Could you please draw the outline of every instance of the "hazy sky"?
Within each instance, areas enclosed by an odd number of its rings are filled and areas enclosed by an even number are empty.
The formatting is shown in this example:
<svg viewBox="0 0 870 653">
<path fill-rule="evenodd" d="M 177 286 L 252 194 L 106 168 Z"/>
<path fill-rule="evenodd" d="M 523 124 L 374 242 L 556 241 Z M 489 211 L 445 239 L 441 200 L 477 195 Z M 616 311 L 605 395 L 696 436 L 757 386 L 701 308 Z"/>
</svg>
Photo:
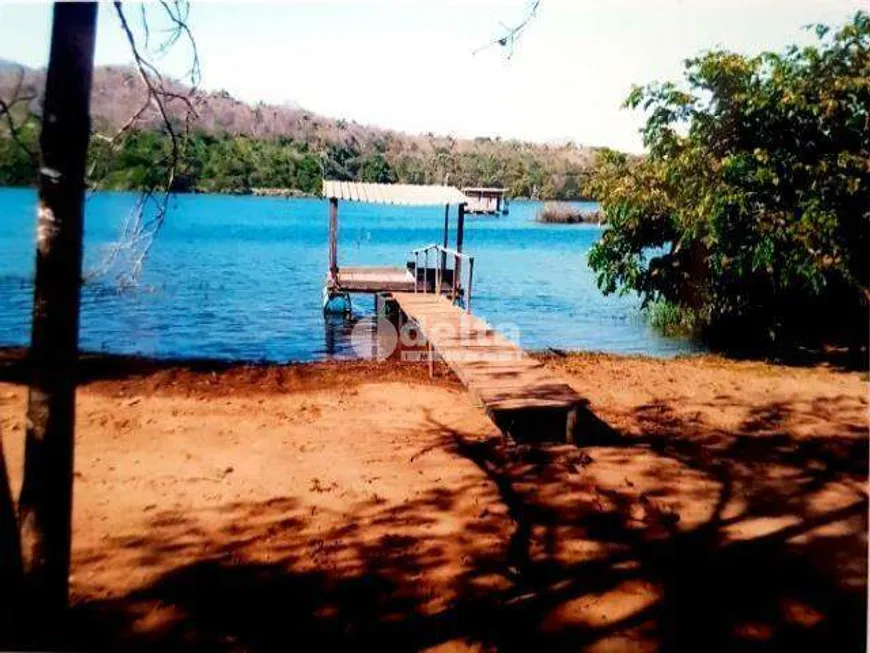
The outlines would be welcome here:
<svg viewBox="0 0 870 653">
<path fill-rule="evenodd" d="M 512 23 L 522 17 L 527 0 L 329 0 L 281 3 L 193 3 L 190 19 L 202 63 L 202 87 L 226 90 L 245 101 L 294 102 L 319 113 L 412 132 L 451 133 L 458 136 L 499 136 L 541 141 L 565 141 L 640 151 L 640 115 L 619 108 L 632 83 L 678 78 L 685 58 L 715 46 L 751 53 L 811 39 L 801 26 L 816 22 L 841 24 L 868 0 L 546 0 L 510 59 L 497 47 L 473 54 L 474 50 L 500 34 L 499 22 Z M 0 4 L 0 57 L 42 67 L 47 60 L 51 7 L 46 4 Z M 131 58 L 111 5 L 100 7 L 97 63 L 127 63 Z M 190 55 L 180 46 L 159 64 L 176 77 L 184 72 Z M 161 7 L 149 3 L 147 11 L 157 20 Z"/>
</svg>

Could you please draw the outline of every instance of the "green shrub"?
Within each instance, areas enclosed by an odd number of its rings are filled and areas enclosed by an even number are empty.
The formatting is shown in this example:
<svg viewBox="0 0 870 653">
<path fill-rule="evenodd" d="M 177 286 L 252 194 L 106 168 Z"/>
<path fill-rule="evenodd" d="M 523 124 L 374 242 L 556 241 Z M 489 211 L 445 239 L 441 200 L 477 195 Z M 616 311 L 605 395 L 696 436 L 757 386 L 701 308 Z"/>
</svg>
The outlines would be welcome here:
<svg viewBox="0 0 870 653">
<path fill-rule="evenodd" d="M 648 304 L 644 310 L 649 322 L 656 330 L 665 335 L 687 337 L 699 335 L 703 322 L 700 316 L 690 309 L 669 302 L 665 300 L 660 300 Z"/>
<path fill-rule="evenodd" d="M 601 213 L 597 211 L 589 212 L 583 212 L 578 208 L 568 203 L 562 202 L 546 202 L 542 208 L 538 211 L 536 217 L 537 221 L 545 223 L 559 224 L 600 223 L 602 219 Z"/>
<path fill-rule="evenodd" d="M 866 343 L 870 266 L 870 68 L 870 15 L 860 12 L 838 32 L 816 26 L 817 45 L 750 57 L 713 50 L 687 63 L 685 86 L 668 83 L 634 89 L 626 104 L 645 109 L 648 115 L 644 135 L 648 156 L 634 159 L 610 152 L 602 155 L 591 187 L 605 210 L 609 227 L 588 258 L 603 292 L 637 292 L 645 305 L 663 301 L 700 316 L 705 336 L 713 343 L 727 345 L 760 345 L 842 341 Z"/>
</svg>

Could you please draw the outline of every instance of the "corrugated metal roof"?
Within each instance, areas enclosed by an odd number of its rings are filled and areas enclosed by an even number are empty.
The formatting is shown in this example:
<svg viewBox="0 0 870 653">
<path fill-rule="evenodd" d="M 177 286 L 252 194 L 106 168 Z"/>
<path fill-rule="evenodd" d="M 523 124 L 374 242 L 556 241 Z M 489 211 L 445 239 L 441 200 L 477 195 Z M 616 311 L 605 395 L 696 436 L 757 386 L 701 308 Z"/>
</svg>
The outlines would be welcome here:
<svg viewBox="0 0 870 653">
<path fill-rule="evenodd" d="M 366 183 L 324 180 L 322 196 L 326 198 L 335 198 L 340 200 L 399 205 L 434 206 L 443 206 L 447 204 L 458 204 L 465 203 L 469 200 L 459 189 L 450 186 Z"/>
<path fill-rule="evenodd" d="M 474 193 L 495 193 L 502 194 L 507 192 L 508 188 L 494 187 L 466 187 L 461 190 L 465 193 L 473 192 Z"/>
</svg>

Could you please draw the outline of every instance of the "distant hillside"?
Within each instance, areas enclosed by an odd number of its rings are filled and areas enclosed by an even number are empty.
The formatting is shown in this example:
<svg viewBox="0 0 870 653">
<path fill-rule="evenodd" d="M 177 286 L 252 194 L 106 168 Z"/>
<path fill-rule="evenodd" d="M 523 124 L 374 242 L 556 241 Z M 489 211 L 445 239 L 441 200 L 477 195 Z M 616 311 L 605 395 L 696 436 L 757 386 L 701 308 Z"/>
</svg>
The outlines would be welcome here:
<svg viewBox="0 0 870 653">
<path fill-rule="evenodd" d="M 199 160 L 192 163 L 188 189 L 246 192 L 257 186 L 278 187 L 288 185 L 308 192 L 316 191 L 321 177 L 375 181 L 397 181 L 409 183 L 442 183 L 447 175 L 453 185 L 495 185 L 508 187 L 513 196 L 569 199 L 581 196 L 585 173 L 594 159 L 595 149 L 570 144 L 547 145 L 488 138 L 456 139 L 449 136 L 411 135 L 345 120 L 325 117 L 297 107 L 242 103 L 225 91 L 209 92 L 196 91 L 192 97 L 198 116 L 193 128 L 197 135 L 190 154 Z M 112 134 L 141 107 L 146 96 L 143 84 L 133 68 L 110 66 L 95 69 L 92 104 L 95 130 Z M 158 157 L 161 146 L 159 133 L 134 135 L 132 164 L 147 167 L 141 159 L 152 148 Z M 142 174 L 131 174 L 110 165 L 105 170 L 105 186 L 134 187 L 146 183 Z M 21 74 L 15 65 L 0 61 L 0 97 L 8 99 Z M 41 93 L 44 72 L 25 68 L 22 92 Z M 144 114 L 140 129 L 146 131 L 161 127 L 155 109 Z M 169 105 L 174 116 L 182 116 L 181 101 L 174 101 Z M 187 96 L 190 88 L 173 82 L 172 90 Z M 2 172 L 4 147 L 0 147 L 0 183 L 5 183 Z M 39 114 L 39 98 L 29 108 Z"/>
</svg>

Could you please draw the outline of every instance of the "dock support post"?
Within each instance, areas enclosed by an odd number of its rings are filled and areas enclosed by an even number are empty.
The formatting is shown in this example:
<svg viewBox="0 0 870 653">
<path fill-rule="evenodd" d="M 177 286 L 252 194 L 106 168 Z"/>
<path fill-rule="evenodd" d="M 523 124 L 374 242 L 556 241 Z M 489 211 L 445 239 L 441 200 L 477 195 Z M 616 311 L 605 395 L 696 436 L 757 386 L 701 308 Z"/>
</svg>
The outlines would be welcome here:
<svg viewBox="0 0 870 653">
<path fill-rule="evenodd" d="M 466 203 L 458 204 L 456 244 L 456 252 L 461 254 L 462 252 L 464 237 L 464 227 L 466 208 Z M 452 301 L 456 301 L 461 278 L 461 257 L 456 255 L 454 265 L 453 294 Z"/>
<path fill-rule="evenodd" d="M 443 241 L 443 246 L 445 250 L 448 248 L 449 226 L 449 211 L 450 205 L 446 203 L 445 207 Z M 440 264 L 440 277 L 443 281 L 445 275 L 447 256 L 446 252 L 442 250 Z M 438 293 L 440 296 L 441 290 L 440 285 L 439 284 Z"/>
<path fill-rule="evenodd" d="M 338 199 L 333 197 L 329 199 L 330 204 L 329 215 L 329 270 L 333 279 L 337 280 L 338 276 L 337 251 L 338 223 Z"/>
<path fill-rule="evenodd" d="M 571 444 L 575 444 L 575 434 L 578 418 L 578 408 L 577 405 L 570 407 L 566 415 L 566 443 Z"/>
<path fill-rule="evenodd" d="M 456 251 L 461 254 L 463 250 L 464 232 L 464 227 L 466 208 L 466 204 L 459 204 L 458 209 L 457 225 L 456 244 Z M 461 276 L 461 260 L 457 257 L 455 264 L 454 276 L 458 280 Z"/>
<path fill-rule="evenodd" d="M 390 293 L 380 293 L 375 296 L 377 306 L 376 311 L 377 319 L 386 319 L 398 333 L 401 328 L 401 311 L 396 301 Z"/>
<path fill-rule="evenodd" d="M 474 257 L 470 257 L 469 262 L 468 285 L 466 295 L 466 309 L 467 313 L 471 313 L 472 285 L 473 281 L 474 261 Z"/>
</svg>

